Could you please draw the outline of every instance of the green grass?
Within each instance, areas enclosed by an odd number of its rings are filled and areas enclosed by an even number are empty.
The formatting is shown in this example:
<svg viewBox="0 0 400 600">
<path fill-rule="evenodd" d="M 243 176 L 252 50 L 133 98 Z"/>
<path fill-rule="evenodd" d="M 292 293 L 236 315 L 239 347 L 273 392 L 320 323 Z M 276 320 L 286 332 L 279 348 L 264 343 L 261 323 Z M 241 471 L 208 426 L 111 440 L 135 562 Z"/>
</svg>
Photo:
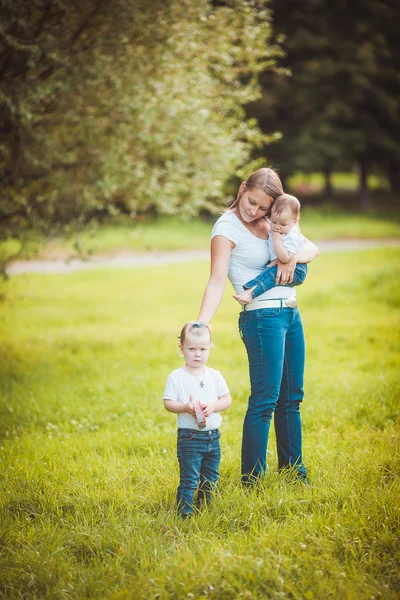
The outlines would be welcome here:
<svg viewBox="0 0 400 600">
<path fill-rule="evenodd" d="M 69 235 L 47 238 L 40 234 L 31 232 L 18 258 L 26 259 L 41 258 L 68 258 L 78 255 L 89 256 L 93 254 L 114 254 L 122 252 L 145 252 L 157 250 L 164 251 L 194 249 L 200 249 L 208 246 L 210 237 L 211 223 L 200 219 L 195 219 L 189 222 L 172 217 L 161 217 L 156 220 L 146 220 L 139 222 L 127 219 L 123 219 L 119 222 L 93 226 L 89 226 L 81 231 Z M 8 240 L 0 243 L 0 261 L 10 254 L 16 252 L 21 245 L 17 240 Z"/>
<path fill-rule="evenodd" d="M 138 223 L 133 221 L 126 223 L 105 225 L 97 229 L 82 232 L 69 241 L 70 247 L 77 242 L 84 248 L 88 248 L 94 253 L 100 254 L 110 252 L 124 250 L 143 252 L 155 250 L 196 249 L 202 248 L 209 243 L 210 229 L 210 223 L 199 219 L 194 219 L 190 221 L 185 221 L 172 217 L 161 217 L 154 221 L 148 219 Z M 54 246 L 58 247 L 56 240 Z"/>
<path fill-rule="evenodd" d="M 354 213 L 336 209 L 328 205 L 321 208 L 306 205 L 302 212 L 300 223 L 302 233 L 311 240 L 352 239 L 375 239 L 396 238 L 400 238 L 400 213 L 389 214 L 387 213 L 380 214 L 372 211 L 368 214 Z"/>
<path fill-rule="evenodd" d="M 325 182 L 324 177 L 322 173 L 309 173 L 297 172 L 289 178 L 288 183 L 292 188 L 306 189 L 310 192 L 317 192 L 323 190 Z M 337 172 L 332 174 L 332 185 L 335 190 L 343 190 L 355 192 L 359 186 L 359 175 L 355 172 Z M 388 181 L 383 177 L 372 174 L 368 178 L 368 187 L 372 192 L 389 189 Z"/>
<path fill-rule="evenodd" d="M 63 275 L 25 275 L 12 278 L 4 287 L 0 313 L 1 467 L 0 512 L 0 597 L 15 599 L 197 599 L 268 598 L 315 599 L 330 598 L 351 600 L 399 597 L 400 521 L 399 396 L 400 338 L 399 249 L 322 255 L 311 267 L 307 282 L 298 292 L 308 345 L 305 400 L 302 407 L 305 459 L 313 486 L 307 489 L 276 473 L 275 441 L 272 431 L 268 455 L 269 473 L 260 487 L 248 492 L 240 487 L 240 442 L 248 390 L 247 363 L 236 325 L 237 308 L 228 291 L 213 323 L 214 343 L 209 365 L 222 371 L 231 389 L 234 403 L 223 419 L 221 478 L 214 503 L 189 522 L 181 522 L 175 513 L 174 502 L 178 473 L 175 446 L 176 417 L 163 409 L 162 394 L 167 374 L 181 364 L 176 337 L 184 321 L 195 318 L 209 268 L 205 262 L 128 270 L 87 271 Z"/>
<path fill-rule="evenodd" d="M 175 217 L 164 217 L 153 221 L 112 223 L 86 229 L 69 236 L 47 239 L 37 234 L 32 234 L 18 258 L 30 259 L 35 258 L 70 258 L 77 255 L 85 257 L 96 254 L 117 254 L 123 252 L 172 251 L 173 250 L 201 249 L 208 248 L 212 223 L 217 219 L 217 215 L 208 220 L 196 219 L 189 222 L 182 221 Z M 400 238 L 400 212 L 394 208 L 382 210 L 373 209 L 366 213 L 361 213 L 354 210 L 347 210 L 326 204 L 316 207 L 309 199 L 300 197 L 303 203 L 301 219 L 301 230 L 311 240 L 327 240 L 340 238 L 355 239 L 371 239 Z M 18 249 L 20 242 L 9 240 L 0 244 L 0 262 Z"/>
</svg>

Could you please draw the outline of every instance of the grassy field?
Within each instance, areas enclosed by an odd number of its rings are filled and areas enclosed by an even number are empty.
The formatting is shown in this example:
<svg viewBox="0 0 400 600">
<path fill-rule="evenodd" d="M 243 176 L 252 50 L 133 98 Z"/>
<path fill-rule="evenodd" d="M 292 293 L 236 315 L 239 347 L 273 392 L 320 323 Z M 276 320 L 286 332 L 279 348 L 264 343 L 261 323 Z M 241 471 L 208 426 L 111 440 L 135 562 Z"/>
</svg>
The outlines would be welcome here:
<svg viewBox="0 0 400 600">
<path fill-rule="evenodd" d="M 115 254 L 123 252 L 138 252 L 208 248 L 209 243 L 211 227 L 218 215 L 207 220 L 197 219 L 187 222 L 174 217 L 165 217 L 152 221 L 143 221 L 139 222 L 127 220 L 116 223 L 103 224 L 99 227 L 89 227 L 78 233 L 62 237 L 46 238 L 32 233 L 30 239 L 23 249 L 19 258 L 66 258 L 78 255 L 88 257 L 93 254 Z M 382 210 L 373 209 L 366 213 L 325 205 L 308 204 L 305 200 L 300 223 L 302 232 L 311 240 L 341 239 L 400 238 L 400 212 L 394 208 Z M 10 240 L 0 244 L 0 262 L 18 249 L 20 243 Z M 342 197 L 342 206 L 346 205 Z"/>
<path fill-rule="evenodd" d="M 184 321 L 195 318 L 209 269 L 205 262 L 128 270 L 87 271 L 64 275 L 27 275 L 15 277 L 4 285 L 0 313 L 1 466 L 0 597 L 12 599 L 216 599 L 394 599 L 400 596 L 400 501 L 399 406 L 400 330 L 399 249 L 322 255 L 311 267 L 307 282 L 298 292 L 308 345 L 305 399 L 303 403 L 304 456 L 312 484 L 308 489 L 276 473 L 275 439 L 271 433 L 268 458 L 269 472 L 262 484 L 251 492 L 239 486 L 241 430 L 247 400 L 248 378 L 245 353 L 236 328 L 237 307 L 228 291 L 213 324 L 214 344 L 209 364 L 224 374 L 233 395 L 233 405 L 223 418 L 221 478 L 214 503 L 190 521 L 181 522 L 175 513 L 174 501 L 178 475 L 175 447 L 176 417 L 163 409 L 162 394 L 167 374 L 181 364 L 176 337 Z"/>
<path fill-rule="evenodd" d="M 302 189 L 307 188 L 318 192 L 323 190 L 325 182 L 323 174 L 317 172 L 308 174 L 303 172 L 298 172 L 289 177 L 288 184 L 292 190 L 296 190 L 296 188 Z M 351 191 L 356 192 L 359 186 L 359 174 L 355 171 L 353 172 L 336 172 L 332 174 L 332 186 L 337 191 Z M 383 190 L 388 190 L 389 186 L 388 181 L 383 177 L 379 177 L 373 174 L 368 177 L 368 188 L 373 194 L 378 193 Z"/>
</svg>

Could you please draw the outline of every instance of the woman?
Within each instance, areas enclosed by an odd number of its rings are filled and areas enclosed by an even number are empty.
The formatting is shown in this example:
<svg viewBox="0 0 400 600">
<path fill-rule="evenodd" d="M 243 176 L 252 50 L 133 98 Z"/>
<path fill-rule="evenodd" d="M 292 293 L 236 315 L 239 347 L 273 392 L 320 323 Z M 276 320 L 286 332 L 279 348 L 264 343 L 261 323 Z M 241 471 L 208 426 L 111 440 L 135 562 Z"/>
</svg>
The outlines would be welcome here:
<svg viewBox="0 0 400 600">
<path fill-rule="evenodd" d="M 298 308 L 289 308 L 284 301 L 290 297 L 292 302 L 295 291 L 292 287 L 283 287 L 292 282 L 296 263 L 309 263 L 318 255 L 318 248 L 307 239 L 300 251 L 290 263 L 282 264 L 277 261 L 276 287 L 260 295 L 239 314 L 239 330 L 247 351 L 249 366 L 251 390 L 243 428 L 242 449 L 242 483 L 250 484 L 266 471 L 266 456 L 270 423 L 273 412 L 276 434 L 279 469 L 293 467 L 300 479 L 306 481 L 307 474 L 302 459 L 302 432 L 299 406 L 303 396 L 305 353 L 304 333 Z M 269 168 L 262 168 L 252 174 L 241 184 L 236 200 L 214 225 L 211 244 L 211 273 L 203 298 L 198 320 L 208 324 L 214 315 L 222 299 L 228 276 L 237 293 L 243 290 L 243 285 L 258 275 L 269 261 L 269 252 L 267 242 L 270 225 L 265 218 L 275 198 L 284 192 L 277 172 Z"/>
</svg>

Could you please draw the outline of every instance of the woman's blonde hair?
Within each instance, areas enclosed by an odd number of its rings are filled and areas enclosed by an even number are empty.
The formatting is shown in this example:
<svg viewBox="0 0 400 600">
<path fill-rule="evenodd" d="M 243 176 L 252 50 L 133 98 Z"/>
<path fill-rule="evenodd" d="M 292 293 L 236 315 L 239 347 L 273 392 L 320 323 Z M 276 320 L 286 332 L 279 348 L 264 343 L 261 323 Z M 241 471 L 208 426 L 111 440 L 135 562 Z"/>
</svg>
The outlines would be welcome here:
<svg viewBox="0 0 400 600">
<path fill-rule="evenodd" d="M 240 186 L 236 199 L 228 209 L 233 209 L 238 205 L 244 191 L 251 191 L 255 189 L 260 189 L 270 196 L 271 196 L 273 200 L 284 193 L 281 181 L 276 171 L 271 168 L 261 168 L 251 174 Z"/>
</svg>

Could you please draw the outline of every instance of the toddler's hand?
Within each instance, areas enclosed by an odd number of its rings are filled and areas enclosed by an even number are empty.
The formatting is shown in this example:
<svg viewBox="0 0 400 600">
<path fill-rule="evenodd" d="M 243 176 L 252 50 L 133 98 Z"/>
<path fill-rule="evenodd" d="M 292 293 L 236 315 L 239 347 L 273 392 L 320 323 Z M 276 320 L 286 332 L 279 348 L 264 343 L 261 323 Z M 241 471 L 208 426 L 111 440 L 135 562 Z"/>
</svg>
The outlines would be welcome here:
<svg viewBox="0 0 400 600">
<path fill-rule="evenodd" d="M 232 296 L 233 298 L 243 305 L 252 302 L 253 298 L 252 296 L 252 292 L 250 290 L 246 290 L 238 294 L 236 294 Z"/>
<path fill-rule="evenodd" d="M 213 404 L 208 405 L 202 404 L 202 407 L 203 413 L 206 418 L 210 416 L 214 411 L 215 405 Z"/>
<path fill-rule="evenodd" d="M 192 396 L 190 396 L 190 400 L 188 404 L 185 404 L 185 412 L 187 412 L 189 414 L 194 418 L 195 418 L 195 411 L 193 405 L 193 400 Z"/>
</svg>

